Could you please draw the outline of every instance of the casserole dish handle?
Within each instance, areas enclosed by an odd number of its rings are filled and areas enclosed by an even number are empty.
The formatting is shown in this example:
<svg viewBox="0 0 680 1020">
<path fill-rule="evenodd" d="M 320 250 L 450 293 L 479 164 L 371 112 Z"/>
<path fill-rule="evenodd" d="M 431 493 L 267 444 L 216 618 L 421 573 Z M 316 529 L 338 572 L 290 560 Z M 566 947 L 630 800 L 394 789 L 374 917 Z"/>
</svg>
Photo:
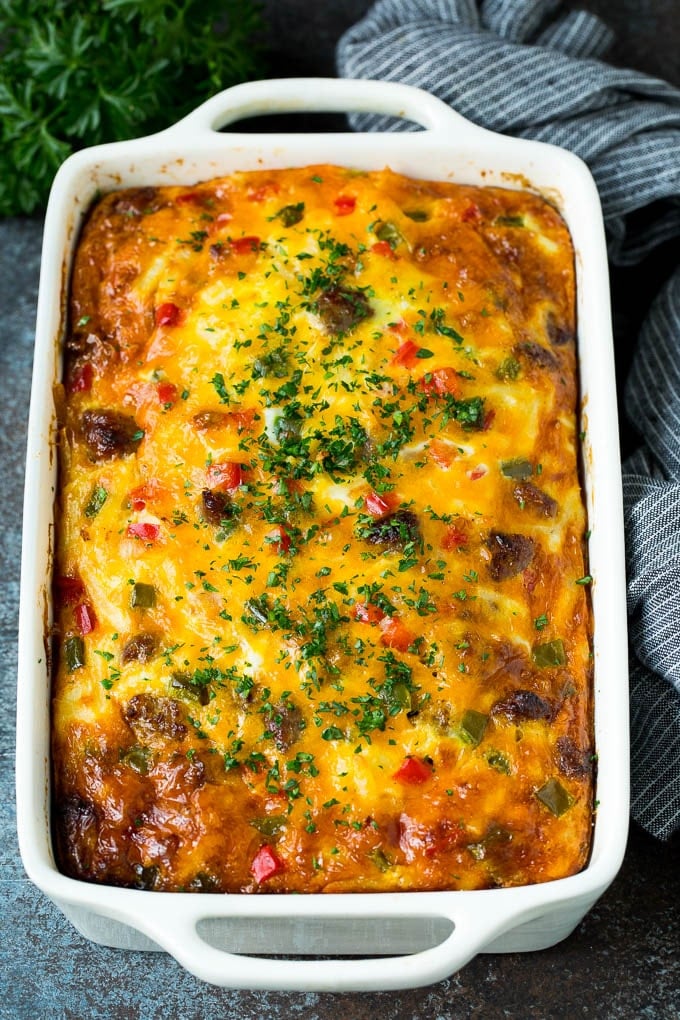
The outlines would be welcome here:
<svg viewBox="0 0 680 1020">
<path fill-rule="evenodd" d="M 435 96 L 416 87 L 384 81 L 360 79 L 307 78 L 301 79 L 287 79 L 247 82 L 218 93 L 168 129 L 160 133 L 165 139 L 179 136 L 185 141 L 192 136 L 197 138 L 219 130 L 241 119 L 262 115 L 302 112 L 366 113 L 384 115 L 413 121 L 430 132 L 440 132 L 450 136 L 453 128 L 458 136 L 478 137 L 489 132 L 468 121 Z"/>
<path fill-rule="evenodd" d="M 452 932 L 435 946 L 408 955 L 330 959 L 294 959 L 232 953 L 210 944 L 199 932 L 200 923 L 218 919 L 228 924 L 228 913 L 211 909 L 196 896 L 196 902 L 173 903 L 174 896 L 163 897 L 164 903 L 143 919 L 136 917 L 134 923 L 192 974 L 209 984 L 236 989 L 296 991 L 379 991 L 423 986 L 445 979 L 456 972 L 506 930 L 542 911 L 522 906 L 511 891 L 504 903 L 489 903 L 490 910 L 479 909 L 479 903 L 457 901 L 447 909 L 433 909 L 428 913 L 421 908 L 409 911 L 403 902 L 384 901 L 377 907 L 375 920 L 375 946 L 381 946 L 381 921 L 415 916 L 450 920 Z M 310 919 L 309 910 L 295 902 L 291 904 L 286 916 Z M 324 909 L 324 917 L 348 920 L 346 908 L 336 904 L 332 909 Z M 267 917 L 252 916 L 253 925 L 267 925 Z"/>
</svg>

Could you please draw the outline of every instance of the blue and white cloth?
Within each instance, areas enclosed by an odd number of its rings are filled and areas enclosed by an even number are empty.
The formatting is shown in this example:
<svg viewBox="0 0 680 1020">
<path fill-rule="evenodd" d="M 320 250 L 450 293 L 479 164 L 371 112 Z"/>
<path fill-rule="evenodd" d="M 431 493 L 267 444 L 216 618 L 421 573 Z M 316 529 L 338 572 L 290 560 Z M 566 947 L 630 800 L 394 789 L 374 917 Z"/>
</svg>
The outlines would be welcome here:
<svg viewBox="0 0 680 1020">
<path fill-rule="evenodd" d="M 380 78 L 426 88 L 477 124 L 503 133 L 549 142 L 572 150 L 587 162 L 598 186 L 606 222 L 610 260 L 617 265 L 634 265 L 660 244 L 680 236 L 680 90 L 663 81 L 601 61 L 613 40 L 612 32 L 594 15 L 581 11 L 563 11 L 561 0 L 380 0 L 341 38 L 336 55 L 341 76 Z M 680 827 L 680 244 L 678 268 L 651 307 L 639 338 L 625 394 L 626 411 L 640 435 L 640 448 L 623 464 L 631 654 L 632 816 L 653 835 L 665 839 Z M 352 125 L 361 130 L 409 130 L 408 125 L 376 115 L 352 115 Z"/>
</svg>

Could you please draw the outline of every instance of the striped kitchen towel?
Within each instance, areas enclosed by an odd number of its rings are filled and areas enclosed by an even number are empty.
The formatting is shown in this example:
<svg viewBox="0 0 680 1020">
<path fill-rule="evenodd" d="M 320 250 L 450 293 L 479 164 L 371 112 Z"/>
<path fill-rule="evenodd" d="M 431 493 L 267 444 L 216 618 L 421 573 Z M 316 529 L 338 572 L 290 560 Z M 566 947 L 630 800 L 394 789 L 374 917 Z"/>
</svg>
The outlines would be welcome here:
<svg viewBox="0 0 680 1020">
<path fill-rule="evenodd" d="M 572 150 L 588 163 L 599 190 L 606 223 L 610 259 L 617 265 L 634 265 L 658 245 L 680 235 L 680 89 L 641 73 L 610 66 L 601 60 L 614 38 L 598 17 L 582 11 L 567 10 L 556 0 L 378 0 L 363 19 L 341 38 L 336 55 L 341 76 L 380 78 L 426 88 L 477 124 L 503 133 L 549 142 Z M 652 305 L 640 335 L 626 390 L 626 410 L 641 437 L 639 450 L 624 463 L 624 499 L 627 545 L 628 598 L 631 650 L 632 814 L 650 833 L 665 839 L 680 827 L 680 266 Z M 375 115 L 352 115 L 352 125 L 359 130 L 409 130 L 409 124 Z"/>
</svg>

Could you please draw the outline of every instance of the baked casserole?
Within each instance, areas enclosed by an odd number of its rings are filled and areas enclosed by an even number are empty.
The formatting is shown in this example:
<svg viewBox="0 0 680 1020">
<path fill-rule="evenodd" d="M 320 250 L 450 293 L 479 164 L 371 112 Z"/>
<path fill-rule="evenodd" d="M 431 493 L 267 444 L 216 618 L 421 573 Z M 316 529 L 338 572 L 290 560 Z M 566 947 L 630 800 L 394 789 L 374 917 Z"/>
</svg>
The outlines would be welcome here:
<svg viewBox="0 0 680 1020">
<path fill-rule="evenodd" d="M 587 862 L 592 818 L 591 624 L 585 551 L 586 521 L 579 477 L 573 251 L 566 226 L 553 206 L 530 192 L 409 179 L 389 171 L 359 172 L 326 165 L 235 174 L 194 186 L 129 189 L 108 194 L 95 205 L 82 231 L 72 273 L 60 445 L 60 476 L 54 596 L 56 643 L 53 709 L 54 831 L 59 867 L 74 878 L 144 889 L 231 892 L 336 892 L 473 889 L 543 882 L 577 873 Z"/>
</svg>

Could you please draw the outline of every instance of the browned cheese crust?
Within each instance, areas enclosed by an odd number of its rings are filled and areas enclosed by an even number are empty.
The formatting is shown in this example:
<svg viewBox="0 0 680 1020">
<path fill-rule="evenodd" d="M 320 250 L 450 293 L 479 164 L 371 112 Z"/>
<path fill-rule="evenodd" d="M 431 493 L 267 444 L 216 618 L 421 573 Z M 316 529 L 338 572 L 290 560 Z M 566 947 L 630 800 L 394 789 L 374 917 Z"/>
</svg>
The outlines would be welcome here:
<svg viewBox="0 0 680 1020">
<path fill-rule="evenodd" d="M 54 584 L 56 655 L 53 708 L 55 841 L 61 869 L 84 880 L 160 890 L 307 892 L 469 889 L 543 882 L 576 873 L 587 861 L 592 818 L 591 627 L 584 549 L 586 520 L 579 480 L 573 250 L 565 224 L 551 204 L 528 192 L 411 180 L 393 173 L 319 167 L 238 174 L 196 185 L 121 191 L 105 196 L 92 210 L 77 248 L 71 286 L 60 452 L 57 565 Z"/>
</svg>

